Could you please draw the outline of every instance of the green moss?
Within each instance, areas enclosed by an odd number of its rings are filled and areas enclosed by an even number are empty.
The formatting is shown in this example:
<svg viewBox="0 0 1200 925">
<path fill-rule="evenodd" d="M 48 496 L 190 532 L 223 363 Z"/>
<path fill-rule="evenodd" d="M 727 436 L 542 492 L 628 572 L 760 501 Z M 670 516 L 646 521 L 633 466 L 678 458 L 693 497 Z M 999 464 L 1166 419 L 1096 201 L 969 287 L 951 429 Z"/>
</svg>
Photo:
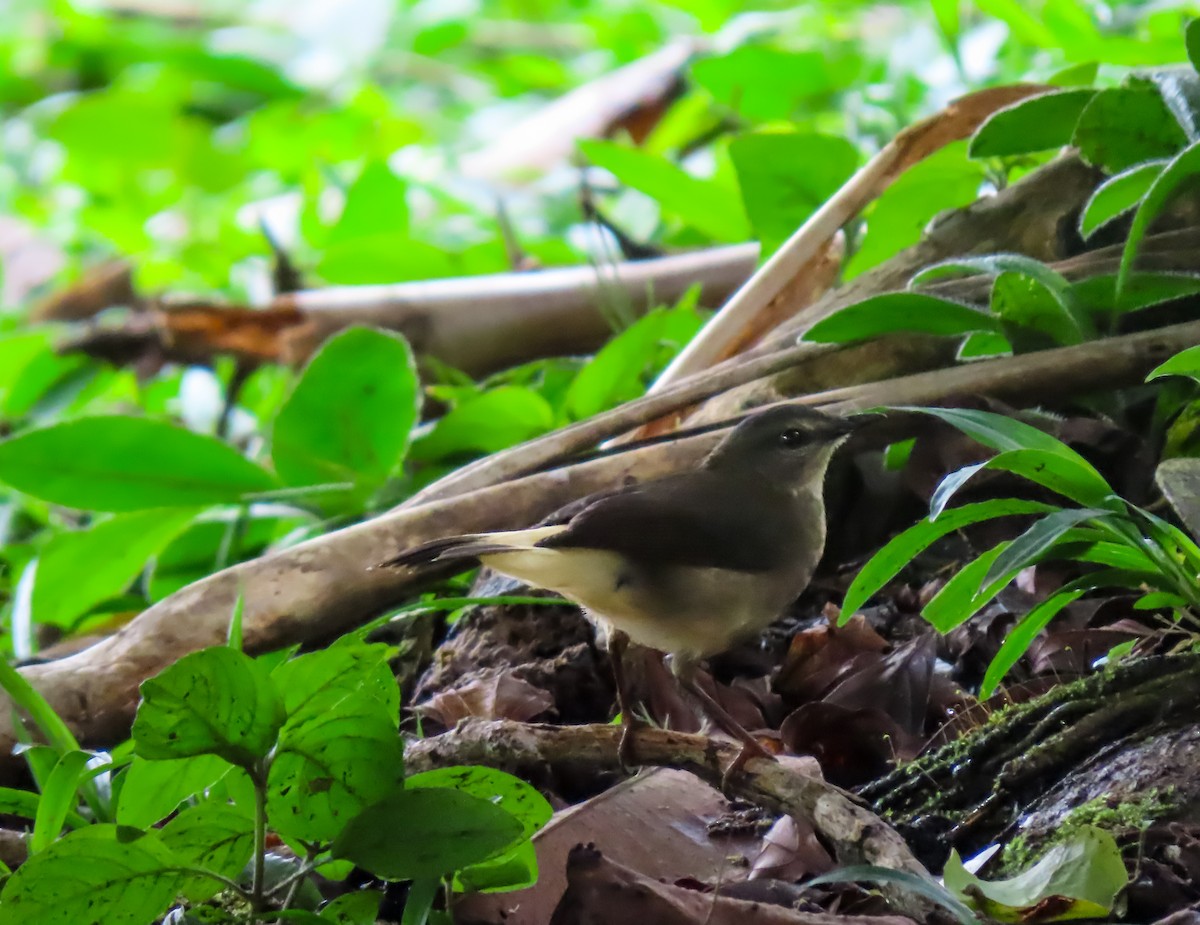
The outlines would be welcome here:
<svg viewBox="0 0 1200 925">
<path fill-rule="evenodd" d="M 1112 796 L 1101 796 L 1080 805 L 1066 815 L 1050 837 L 1035 844 L 1024 835 L 1018 835 L 1004 847 L 1002 868 L 1004 876 L 1011 876 L 1033 865 L 1052 846 L 1067 840 L 1083 826 L 1093 826 L 1106 830 L 1116 837 L 1138 831 L 1167 814 L 1173 807 L 1173 787 L 1152 788 L 1144 793 L 1131 796 L 1124 802 L 1115 802 Z"/>
</svg>

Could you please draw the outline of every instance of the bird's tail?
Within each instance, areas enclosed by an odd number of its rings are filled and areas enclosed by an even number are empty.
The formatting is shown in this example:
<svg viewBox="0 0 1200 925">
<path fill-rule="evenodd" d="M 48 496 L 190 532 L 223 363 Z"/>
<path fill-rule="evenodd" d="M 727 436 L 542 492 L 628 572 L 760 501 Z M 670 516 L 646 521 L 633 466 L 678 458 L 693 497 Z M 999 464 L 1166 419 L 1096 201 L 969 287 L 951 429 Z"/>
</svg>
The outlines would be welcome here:
<svg viewBox="0 0 1200 925">
<path fill-rule="evenodd" d="M 563 530 L 563 526 L 533 528 L 528 530 L 461 535 L 431 541 L 409 549 L 382 563 L 378 567 L 406 567 L 412 569 L 455 560 L 474 559 L 487 555 L 531 549 L 544 539 Z"/>
</svg>

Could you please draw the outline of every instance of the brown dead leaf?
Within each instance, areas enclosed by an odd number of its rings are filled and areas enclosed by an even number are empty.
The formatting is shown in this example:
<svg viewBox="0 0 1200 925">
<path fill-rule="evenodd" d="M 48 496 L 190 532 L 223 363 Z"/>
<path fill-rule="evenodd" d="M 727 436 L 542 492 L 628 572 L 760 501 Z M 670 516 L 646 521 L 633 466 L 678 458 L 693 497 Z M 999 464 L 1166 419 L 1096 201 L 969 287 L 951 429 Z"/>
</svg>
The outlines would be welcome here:
<svg viewBox="0 0 1200 925">
<path fill-rule="evenodd" d="M 440 692 L 416 708 L 423 714 L 433 719 L 447 729 L 451 729 L 461 720 L 467 717 L 480 717 L 488 719 L 509 719 L 521 722 L 528 722 L 545 713 L 554 706 L 553 699 L 549 693 L 515 676 L 510 671 L 504 671 L 487 678 L 476 679 L 464 685 Z"/>
<path fill-rule="evenodd" d="M 789 696 L 803 700 L 817 699 L 844 674 L 857 657 L 867 655 L 862 665 L 876 660 L 868 656 L 882 654 L 889 644 L 874 631 L 861 615 L 855 615 L 846 625 L 840 627 L 831 622 L 802 631 L 794 636 L 775 683 L 776 689 Z"/>
<path fill-rule="evenodd" d="M 763 837 L 762 849 L 751 865 L 750 879 L 772 878 L 789 881 L 796 881 L 807 876 L 818 876 L 834 869 L 834 860 L 818 839 L 812 825 L 805 820 L 798 820 L 788 814 L 779 818 Z"/>
<path fill-rule="evenodd" d="M 785 747 L 794 754 L 811 755 L 819 761 L 824 776 L 831 782 L 844 787 L 858 786 L 887 772 L 897 759 L 906 760 L 919 753 L 922 742 L 907 733 L 883 710 L 876 708 L 854 710 L 824 702 L 815 702 L 802 705 L 784 720 L 780 732 Z"/>
</svg>

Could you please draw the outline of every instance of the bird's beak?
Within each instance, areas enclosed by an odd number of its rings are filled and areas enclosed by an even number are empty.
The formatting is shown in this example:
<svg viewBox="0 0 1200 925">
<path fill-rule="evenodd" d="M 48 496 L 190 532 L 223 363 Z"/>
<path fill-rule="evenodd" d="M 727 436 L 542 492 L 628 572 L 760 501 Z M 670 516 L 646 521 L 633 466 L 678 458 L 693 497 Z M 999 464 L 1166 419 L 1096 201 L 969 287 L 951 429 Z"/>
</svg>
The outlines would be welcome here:
<svg viewBox="0 0 1200 925">
<path fill-rule="evenodd" d="M 866 415 L 859 415 L 851 417 L 843 417 L 837 418 L 830 428 L 837 437 L 846 437 L 854 433 L 870 422 L 871 418 Z"/>
</svg>

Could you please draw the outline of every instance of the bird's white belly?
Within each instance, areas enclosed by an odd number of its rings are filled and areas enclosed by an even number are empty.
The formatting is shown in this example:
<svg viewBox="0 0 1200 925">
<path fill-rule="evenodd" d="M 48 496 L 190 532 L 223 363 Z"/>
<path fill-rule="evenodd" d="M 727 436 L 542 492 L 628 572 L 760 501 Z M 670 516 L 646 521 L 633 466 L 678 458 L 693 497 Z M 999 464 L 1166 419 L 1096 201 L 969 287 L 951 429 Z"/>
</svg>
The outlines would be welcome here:
<svg viewBox="0 0 1200 925">
<path fill-rule="evenodd" d="M 593 620 L 606 628 L 615 628 L 627 634 L 633 642 L 670 653 L 699 658 L 725 650 L 741 638 L 753 634 L 775 619 L 790 601 L 792 588 L 779 589 L 775 582 L 763 582 L 763 576 L 722 569 L 694 567 L 672 567 L 665 579 L 649 585 L 630 572 L 627 561 L 617 553 L 592 549 L 558 549 L 529 548 L 481 556 L 487 566 L 536 586 L 553 590 L 583 606 Z"/>
</svg>

